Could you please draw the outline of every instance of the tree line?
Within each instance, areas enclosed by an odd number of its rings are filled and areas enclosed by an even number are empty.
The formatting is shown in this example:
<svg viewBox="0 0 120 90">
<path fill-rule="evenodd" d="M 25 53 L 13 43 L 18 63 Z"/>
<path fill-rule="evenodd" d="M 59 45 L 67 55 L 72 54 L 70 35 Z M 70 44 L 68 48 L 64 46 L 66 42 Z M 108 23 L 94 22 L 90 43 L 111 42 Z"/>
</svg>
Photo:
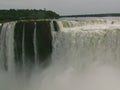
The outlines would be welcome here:
<svg viewBox="0 0 120 90">
<path fill-rule="evenodd" d="M 31 9 L 10 9 L 8 10 L 0 10 L 0 21 L 6 21 L 21 20 L 29 20 L 33 19 L 31 20 L 40 19 L 50 19 L 59 18 L 59 15 L 56 13 L 52 11 L 44 9 L 45 10 L 39 9 L 41 10 Z"/>
<path fill-rule="evenodd" d="M 119 17 L 120 15 L 120 13 L 106 13 L 104 14 L 89 14 L 77 15 L 65 15 L 59 17 Z"/>
</svg>

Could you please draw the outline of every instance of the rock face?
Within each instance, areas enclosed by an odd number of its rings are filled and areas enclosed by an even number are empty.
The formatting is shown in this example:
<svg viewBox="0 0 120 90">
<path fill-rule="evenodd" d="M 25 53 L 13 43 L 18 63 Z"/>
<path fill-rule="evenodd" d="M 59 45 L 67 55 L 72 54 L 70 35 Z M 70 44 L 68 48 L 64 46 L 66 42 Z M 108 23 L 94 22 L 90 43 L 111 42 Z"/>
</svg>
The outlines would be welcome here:
<svg viewBox="0 0 120 90">
<path fill-rule="evenodd" d="M 0 31 L 1 33 L 2 26 L 1 22 L 0 25 Z"/>
<path fill-rule="evenodd" d="M 39 54 L 38 59 L 39 57 L 39 60 L 43 61 L 47 59 L 48 56 L 49 58 L 49 56 L 52 51 L 52 36 L 51 32 L 50 21 L 40 21 L 36 22 L 36 35 L 37 39 L 36 37 L 37 46 L 37 50 Z"/>
<path fill-rule="evenodd" d="M 59 31 L 59 27 L 56 21 L 53 21 L 54 30 L 57 31 Z"/>
<path fill-rule="evenodd" d="M 52 39 L 50 22 L 52 21 L 48 20 L 46 21 L 20 21 L 16 22 L 15 26 L 14 27 L 14 33 L 13 37 L 14 41 L 12 45 L 13 45 L 14 49 L 12 54 L 14 57 L 14 59 L 15 65 L 17 69 L 21 69 L 21 67 L 26 68 L 26 67 L 28 68 L 32 67 L 37 64 L 39 67 L 39 64 L 46 65 L 44 64 L 50 60 L 50 58 L 52 51 Z M 10 41 L 11 40 L 4 39 L 3 43 L 4 42 Z M 12 23 L 10 23 L 5 27 L 10 27 L 8 26 Z M 10 28 L 6 28 L 6 31 L 10 30 L 8 29 Z M 2 32 L 5 30 L 0 31 Z M 3 37 L 5 38 L 8 36 Z M 9 61 L 9 57 L 8 60 L 6 61 Z M 7 35 L 6 33 L 5 35 Z M 7 52 L 6 50 L 5 52 Z M 4 56 L 6 56 L 5 54 Z M 5 44 L 6 46 L 6 43 Z"/>
</svg>

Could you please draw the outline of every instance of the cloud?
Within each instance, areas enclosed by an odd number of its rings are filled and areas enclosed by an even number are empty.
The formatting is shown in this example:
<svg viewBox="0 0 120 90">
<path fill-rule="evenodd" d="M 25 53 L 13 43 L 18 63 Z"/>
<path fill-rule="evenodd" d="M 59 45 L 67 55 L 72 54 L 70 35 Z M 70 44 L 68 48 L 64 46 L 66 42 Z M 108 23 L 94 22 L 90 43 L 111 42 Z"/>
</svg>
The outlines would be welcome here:
<svg viewBox="0 0 120 90">
<path fill-rule="evenodd" d="M 4 9 L 9 8 L 21 8 L 36 9 L 41 9 L 45 8 L 50 9 L 56 11 L 61 14 L 79 14 L 94 13 L 99 13 L 120 12 L 120 0 L 30 0 L 32 1 L 28 0 L 2 0 L 4 1 L 0 1 L 0 8 L 2 9 L 6 8 Z"/>
</svg>

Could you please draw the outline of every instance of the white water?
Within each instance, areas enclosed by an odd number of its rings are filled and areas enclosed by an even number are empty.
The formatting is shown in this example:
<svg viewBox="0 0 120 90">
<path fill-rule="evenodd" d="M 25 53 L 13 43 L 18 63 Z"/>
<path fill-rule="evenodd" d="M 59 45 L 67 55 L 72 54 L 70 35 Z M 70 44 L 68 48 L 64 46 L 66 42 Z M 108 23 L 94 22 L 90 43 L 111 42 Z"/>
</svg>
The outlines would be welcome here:
<svg viewBox="0 0 120 90">
<path fill-rule="evenodd" d="M 3 28 L 1 32 L 1 36 L 0 39 L 1 37 L 1 42 L 0 47 L 1 45 L 0 56 L 0 60 L 2 65 L 1 66 L 3 67 L 4 62 L 6 62 L 6 64 L 8 67 L 8 71 L 11 72 L 14 70 L 14 49 L 13 51 L 14 47 L 14 31 L 15 23 L 17 22 L 11 22 L 11 24 L 7 23 L 3 25 Z M 9 61 L 2 61 L 4 60 L 8 60 Z"/>
<path fill-rule="evenodd" d="M 25 50 L 24 47 L 25 49 L 24 44 L 25 30 L 25 24 L 24 23 L 23 28 L 22 41 L 22 56 L 23 68 L 25 68 Z"/>
<path fill-rule="evenodd" d="M 4 23 L 2 30 L 1 30 L 0 43 L 0 67 L 3 68 L 5 60 L 4 62 L 3 59 L 5 59 L 4 52 L 5 54 L 5 49 L 4 51 L 5 47 L 5 39 L 6 33 L 6 29 L 8 25 L 8 23 L 6 23 L 5 25 Z"/>
<path fill-rule="evenodd" d="M 34 45 L 34 49 L 35 59 L 35 63 L 37 66 L 38 61 L 37 60 L 38 55 L 37 57 L 37 42 L 36 38 L 37 40 L 36 33 L 36 23 L 34 23 L 35 26 L 33 35 L 34 37 L 33 41 Z"/>
<path fill-rule="evenodd" d="M 120 25 L 117 23 L 112 24 L 110 23 L 93 24 L 89 23 L 85 25 L 82 27 L 78 26 L 70 27 L 62 27 L 60 23 L 63 21 L 59 21 L 59 22 L 61 29 L 59 32 L 53 32 L 53 47 L 52 60 L 51 64 L 47 68 L 40 70 L 41 69 L 35 70 L 37 69 L 33 70 L 32 75 L 29 77 L 25 76 L 21 74 L 19 76 L 17 75 L 6 72 L 0 72 L 0 90 L 120 90 Z M 111 18 L 109 21 L 111 22 Z"/>
<path fill-rule="evenodd" d="M 15 67 L 13 66 L 15 66 L 14 63 L 14 28 L 16 23 L 14 22 L 10 24 L 10 26 L 9 24 L 7 28 L 8 30 L 6 32 L 6 52 L 7 56 L 6 57 L 8 61 L 8 70 L 9 72 L 13 72 L 13 71 Z"/>
</svg>

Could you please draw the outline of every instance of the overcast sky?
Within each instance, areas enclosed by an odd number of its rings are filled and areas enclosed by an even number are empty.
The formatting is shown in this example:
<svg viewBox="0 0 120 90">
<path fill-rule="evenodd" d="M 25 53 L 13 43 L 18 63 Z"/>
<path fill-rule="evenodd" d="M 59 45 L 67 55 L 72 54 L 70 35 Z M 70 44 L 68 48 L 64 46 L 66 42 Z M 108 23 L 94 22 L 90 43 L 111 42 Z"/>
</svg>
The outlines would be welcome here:
<svg viewBox="0 0 120 90">
<path fill-rule="evenodd" d="M 41 9 L 45 8 L 49 10 L 52 10 L 56 12 L 61 15 L 79 14 L 83 14 L 98 13 L 120 13 L 120 0 L 0 0 L 0 9 L 11 9 L 9 8 L 16 9 Z"/>
</svg>

